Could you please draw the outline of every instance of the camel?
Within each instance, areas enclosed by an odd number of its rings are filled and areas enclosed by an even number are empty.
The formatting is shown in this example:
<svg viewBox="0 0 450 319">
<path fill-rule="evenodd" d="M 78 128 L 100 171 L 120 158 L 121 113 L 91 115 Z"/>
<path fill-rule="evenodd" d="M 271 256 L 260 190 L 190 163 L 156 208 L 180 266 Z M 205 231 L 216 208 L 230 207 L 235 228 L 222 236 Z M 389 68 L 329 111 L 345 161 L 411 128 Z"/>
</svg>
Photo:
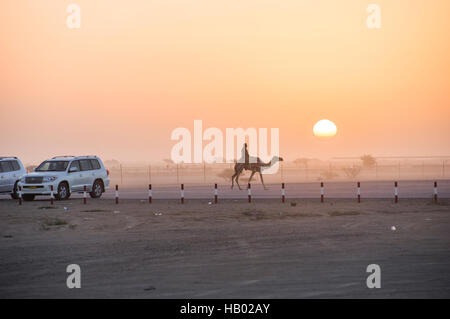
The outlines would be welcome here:
<svg viewBox="0 0 450 319">
<path fill-rule="evenodd" d="M 275 156 L 267 163 L 262 162 L 258 157 L 256 163 L 250 163 L 248 164 L 248 168 L 245 168 L 245 163 L 235 163 L 234 169 L 235 173 L 232 177 L 232 183 L 231 188 L 232 190 L 234 186 L 234 182 L 235 180 L 238 187 L 240 191 L 242 189 L 241 188 L 238 181 L 240 175 L 243 171 L 244 169 L 246 170 L 250 170 L 251 174 L 249 178 L 248 183 L 250 183 L 255 173 L 258 172 L 260 176 L 261 182 L 265 190 L 269 189 L 265 186 L 261 170 L 262 167 L 270 167 L 279 161 L 283 161 L 283 158 L 276 156 Z"/>
</svg>

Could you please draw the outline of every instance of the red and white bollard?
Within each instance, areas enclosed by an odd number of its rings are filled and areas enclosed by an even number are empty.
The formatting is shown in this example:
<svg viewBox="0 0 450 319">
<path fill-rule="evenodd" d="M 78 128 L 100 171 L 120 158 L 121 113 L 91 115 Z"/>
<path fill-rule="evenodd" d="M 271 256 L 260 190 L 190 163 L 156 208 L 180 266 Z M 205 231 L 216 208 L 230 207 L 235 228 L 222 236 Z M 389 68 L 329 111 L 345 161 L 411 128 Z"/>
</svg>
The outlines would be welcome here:
<svg viewBox="0 0 450 319">
<path fill-rule="evenodd" d="M 18 201 L 19 205 L 22 205 L 22 189 L 20 185 L 18 188 L 18 198 L 19 196 Z"/>
<path fill-rule="evenodd" d="M 321 201 L 323 204 L 324 200 L 324 184 L 322 181 L 320 187 L 321 185 L 320 195 Z"/>
<path fill-rule="evenodd" d="M 285 189 L 285 183 L 282 183 L 281 194 L 282 203 L 285 203 L 285 194 L 286 196 Z"/>
<path fill-rule="evenodd" d="M 119 193 L 118 186 L 116 183 L 115 190 L 115 204 L 119 204 Z"/>
<path fill-rule="evenodd" d="M 51 185 L 50 188 L 51 191 L 50 196 L 50 204 L 53 205 L 54 203 L 54 195 L 53 190 L 54 192 L 53 185 Z"/>
<path fill-rule="evenodd" d="M 83 204 L 86 204 L 87 202 L 87 189 L 86 185 L 84 185 L 83 200 Z"/>
<path fill-rule="evenodd" d="M 361 194 L 360 187 L 360 182 L 357 182 L 357 202 L 360 203 L 360 198 Z"/>
<path fill-rule="evenodd" d="M 251 203 L 251 185 L 252 184 L 248 183 L 248 202 Z"/>
<path fill-rule="evenodd" d="M 437 204 L 438 198 L 438 194 L 437 181 L 435 181 L 434 184 L 434 200 Z"/>
<path fill-rule="evenodd" d="M 181 184 L 181 204 L 184 204 L 184 184 Z"/>
<path fill-rule="evenodd" d="M 151 205 L 152 201 L 152 186 L 153 185 L 149 184 L 149 195 L 148 193 L 149 198 L 149 202 Z"/>
<path fill-rule="evenodd" d="M 216 182 L 214 192 L 214 203 L 217 204 L 218 202 L 218 186 Z"/>
<path fill-rule="evenodd" d="M 398 184 L 396 180 L 394 183 L 394 202 L 397 203 L 398 203 Z"/>
</svg>

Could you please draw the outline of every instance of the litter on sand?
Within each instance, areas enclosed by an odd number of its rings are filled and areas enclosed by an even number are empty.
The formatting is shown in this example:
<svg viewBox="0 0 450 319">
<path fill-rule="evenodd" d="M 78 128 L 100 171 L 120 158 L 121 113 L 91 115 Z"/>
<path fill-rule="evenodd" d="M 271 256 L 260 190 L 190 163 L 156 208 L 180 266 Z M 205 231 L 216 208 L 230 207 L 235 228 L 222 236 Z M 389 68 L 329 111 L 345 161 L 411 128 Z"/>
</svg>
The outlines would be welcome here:
<svg viewBox="0 0 450 319">
<path fill-rule="evenodd" d="M 391 226 L 391 230 L 394 231 L 396 230 L 396 227 L 395 226 Z"/>
</svg>

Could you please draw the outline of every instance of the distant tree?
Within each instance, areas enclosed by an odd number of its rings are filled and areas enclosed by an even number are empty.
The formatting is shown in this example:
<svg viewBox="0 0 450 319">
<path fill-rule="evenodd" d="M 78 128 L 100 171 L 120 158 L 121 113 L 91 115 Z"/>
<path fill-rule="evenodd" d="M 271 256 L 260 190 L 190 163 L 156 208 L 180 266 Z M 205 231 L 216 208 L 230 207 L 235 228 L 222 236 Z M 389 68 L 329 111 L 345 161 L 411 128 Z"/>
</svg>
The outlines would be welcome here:
<svg viewBox="0 0 450 319">
<path fill-rule="evenodd" d="M 311 160 L 307 158 L 298 158 L 293 161 L 294 163 L 294 164 L 298 165 L 302 165 L 306 167 L 308 166 L 308 162 Z"/>
<path fill-rule="evenodd" d="M 362 159 L 362 164 L 364 168 L 371 168 L 375 167 L 377 162 L 376 163 L 376 158 L 369 154 L 366 154 L 360 157 L 361 161 Z"/>
<path fill-rule="evenodd" d="M 331 169 L 326 170 L 322 170 L 319 176 L 318 180 L 331 180 L 339 176 L 334 170 L 330 168 Z"/>
<path fill-rule="evenodd" d="M 354 165 L 350 167 L 343 168 L 343 170 L 347 177 L 352 178 L 350 179 L 354 179 L 360 174 L 362 167 L 360 166 L 356 166 Z"/>
<path fill-rule="evenodd" d="M 164 160 L 162 161 L 166 163 L 166 168 L 169 168 L 170 165 L 175 163 L 170 159 L 166 158 L 167 159 L 162 159 Z"/>
</svg>

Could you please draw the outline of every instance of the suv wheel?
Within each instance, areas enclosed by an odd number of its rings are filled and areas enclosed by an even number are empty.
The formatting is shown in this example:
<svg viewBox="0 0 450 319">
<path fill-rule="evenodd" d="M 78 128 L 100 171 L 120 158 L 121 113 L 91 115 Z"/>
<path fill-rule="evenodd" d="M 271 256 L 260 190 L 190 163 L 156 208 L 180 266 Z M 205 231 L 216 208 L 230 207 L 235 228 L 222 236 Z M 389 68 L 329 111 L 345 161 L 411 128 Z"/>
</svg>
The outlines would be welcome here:
<svg viewBox="0 0 450 319">
<path fill-rule="evenodd" d="M 92 190 L 90 193 L 91 198 L 97 198 L 101 197 L 101 196 L 103 192 L 103 185 L 101 180 L 96 180 L 93 185 Z"/>
<path fill-rule="evenodd" d="M 13 191 L 11 194 L 12 199 L 19 199 L 19 196 L 17 190 L 17 186 L 18 182 L 17 182 L 14 184 Z"/>
<path fill-rule="evenodd" d="M 70 193 L 68 184 L 65 182 L 63 182 L 58 185 L 57 195 L 56 193 L 55 197 L 56 199 L 61 200 L 65 200 L 69 198 L 70 197 Z"/>
<path fill-rule="evenodd" d="M 23 196 L 23 200 L 26 201 L 33 201 L 35 197 L 35 195 L 28 194 L 24 194 Z"/>
</svg>

